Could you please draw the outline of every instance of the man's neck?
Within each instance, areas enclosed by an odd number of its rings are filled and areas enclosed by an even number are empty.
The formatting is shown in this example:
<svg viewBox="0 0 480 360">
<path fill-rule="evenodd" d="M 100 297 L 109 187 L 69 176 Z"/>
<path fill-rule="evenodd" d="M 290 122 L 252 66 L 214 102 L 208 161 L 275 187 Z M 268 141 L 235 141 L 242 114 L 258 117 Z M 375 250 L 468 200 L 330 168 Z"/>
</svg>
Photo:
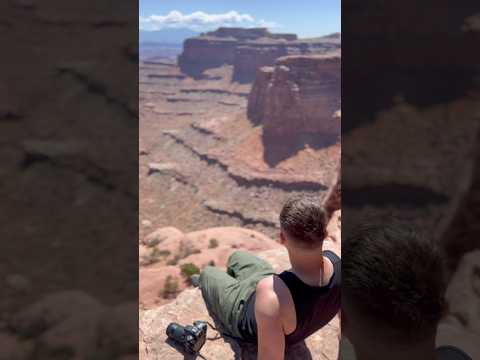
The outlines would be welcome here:
<svg viewBox="0 0 480 360">
<path fill-rule="evenodd" d="M 305 250 L 293 251 L 289 249 L 289 257 L 292 268 L 291 271 L 298 275 L 303 280 L 312 285 L 322 285 L 328 282 L 333 272 L 332 265 L 329 261 L 325 261 L 321 247 L 310 250 Z"/>
</svg>

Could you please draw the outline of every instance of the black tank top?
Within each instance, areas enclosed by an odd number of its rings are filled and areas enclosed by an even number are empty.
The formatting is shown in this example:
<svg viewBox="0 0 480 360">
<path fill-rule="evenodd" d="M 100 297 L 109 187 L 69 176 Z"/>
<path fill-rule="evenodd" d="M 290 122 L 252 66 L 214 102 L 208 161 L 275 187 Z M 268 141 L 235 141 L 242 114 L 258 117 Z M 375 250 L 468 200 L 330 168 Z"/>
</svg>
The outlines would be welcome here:
<svg viewBox="0 0 480 360">
<path fill-rule="evenodd" d="M 327 286 L 316 287 L 308 285 L 303 282 L 292 272 L 286 271 L 278 275 L 288 288 L 291 294 L 295 306 L 297 322 L 297 326 L 294 332 L 285 337 L 286 344 L 293 344 L 303 340 L 327 324 L 337 313 L 340 309 L 341 303 L 341 260 L 337 255 L 328 250 L 323 252 L 323 255 L 329 259 L 333 264 L 334 272 Z M 243 339 L 248 342 L 257 342 L 257 327 L 255 317 L 255 300 L 256 296 L 254 292 L 247 301 L 242 311 L 238 326 L 239 331 Z"/>
</svg>

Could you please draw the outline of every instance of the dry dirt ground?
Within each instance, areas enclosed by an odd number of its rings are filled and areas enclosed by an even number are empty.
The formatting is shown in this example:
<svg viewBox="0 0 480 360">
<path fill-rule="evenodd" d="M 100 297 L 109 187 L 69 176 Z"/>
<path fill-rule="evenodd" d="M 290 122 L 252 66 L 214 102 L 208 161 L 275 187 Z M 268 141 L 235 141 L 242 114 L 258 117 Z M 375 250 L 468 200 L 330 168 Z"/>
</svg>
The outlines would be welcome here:
<svg viewBox="0 0 480 360">
<path fill-rule="evenodd" d="M 156 229 L 164 227 L 174 227 L 185 233 L 221 226 L 235 226 L 255 230 L 274 239 L 278 236 L 278 213 L 284 201 L 294 194 L 309 194 L 322 197 L 340 159 L 340 142 L 324 148 L 314 148 L 298 145 L 293 149 L 285 148 L 280 144 L 265 144 L 262 138 L 262 126 L 253 126 L 246 116 L 247 98 L 252 85 L 232 82 L 232 67 L 228 66 L 206 71 L 204 79 L 194 80 L 183 75 L 176 66 L 174 58 L 157 56 L 153 60 L 141 62 L 139 69 L 140 140 L 139 145 L 139 242 Z"/>
</svg>

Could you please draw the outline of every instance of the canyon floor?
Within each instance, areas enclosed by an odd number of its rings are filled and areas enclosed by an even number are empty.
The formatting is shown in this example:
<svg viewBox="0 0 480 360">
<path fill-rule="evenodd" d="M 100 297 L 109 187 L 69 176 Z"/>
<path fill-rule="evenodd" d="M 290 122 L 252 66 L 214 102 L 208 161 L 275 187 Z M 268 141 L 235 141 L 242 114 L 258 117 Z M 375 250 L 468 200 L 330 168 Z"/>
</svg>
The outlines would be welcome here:
<svg viewBox="0 0 480 360">
<path fill-rule="evenodd" d="M 232 67 L 228 66 L 207 70 L 202 79 L 194 80 L 181 73 L 172 57 L 158 55 L 140 63 L 139 71 L 140 136 L 139 163 L 139 224 L 140 253 L 145 257 L 150 250 L 143 245 L 145 237 L 159 228 L 173 227 L 185 233 L 221 226 L 238 227 L 257 231 L 273 239 L 278 236 L 278 213 L 287 197 L 298 194 L 310 194 L 321 197 L 325 195 L 330 179 L 325 179 L 325 174 L 333 175 L 340 158 L 340 142 L 322 147 L 311 147 L 298 142 L 294 145 L 284 146 L 280 143 L 268 143 L 262 136 L 262 127 L 253 125 L 247 117 L 247 100 L 252 84 L 240 84 L 232 81 Z M 162 268 L 162 273 L 166 274 L 173 261 L 166 260 L 174 249 L 162 253 L 160 248 L 154 251 L 165 256 L 158 256 L 154 263 L 140 259 L 141 306 L 148 307 L 169 301 L 150 293 L 148 300 L 142 296 L 142 272 L 153 268 Z M 213 251 L 206 246 L 193 251 L 207 256 Z M 249 242 L 238 245 L 249 250 Z M 225 259 L 217 259 L 216 263 L 222 263 Z"/>
</svg>

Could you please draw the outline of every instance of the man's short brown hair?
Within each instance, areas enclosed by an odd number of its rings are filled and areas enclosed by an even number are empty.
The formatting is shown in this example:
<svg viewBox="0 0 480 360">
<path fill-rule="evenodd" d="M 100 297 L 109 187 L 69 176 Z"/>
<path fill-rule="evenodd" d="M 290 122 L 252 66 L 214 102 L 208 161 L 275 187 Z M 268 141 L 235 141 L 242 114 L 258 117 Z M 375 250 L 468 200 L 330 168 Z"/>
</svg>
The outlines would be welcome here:
<svg viewBox="0 0 480 360">
<path fill-rule="evenodd" d="M 431 239 L 408 222 L 389 215 L 385 216 L 369 214 L 369 217 L 358 219 L 361 223 L 348 226 L 344 232 L 345 236 L 342 240 L 342 299 L 344 306 L 348 304 L 358 315 L 367 320 L 377 332 L 378 341 L 387 343 L 393 339 L 406 344 L 421 341 L 434 335 L 446 305 L 445 298 L 446 284 L 444 258 L 439 246 Z"/>
<path fill-rule="evenodd" d="M 328 217 L 327 212 L 318 199 L 309 197 L 296 197 L 288 200 L 281 211 L 280 218 L 280 223 L 282 230 L 301 245 L 311 248 L 320 246 L 326 236 L 326 229 L 328 221 Z"/>
</svg>

